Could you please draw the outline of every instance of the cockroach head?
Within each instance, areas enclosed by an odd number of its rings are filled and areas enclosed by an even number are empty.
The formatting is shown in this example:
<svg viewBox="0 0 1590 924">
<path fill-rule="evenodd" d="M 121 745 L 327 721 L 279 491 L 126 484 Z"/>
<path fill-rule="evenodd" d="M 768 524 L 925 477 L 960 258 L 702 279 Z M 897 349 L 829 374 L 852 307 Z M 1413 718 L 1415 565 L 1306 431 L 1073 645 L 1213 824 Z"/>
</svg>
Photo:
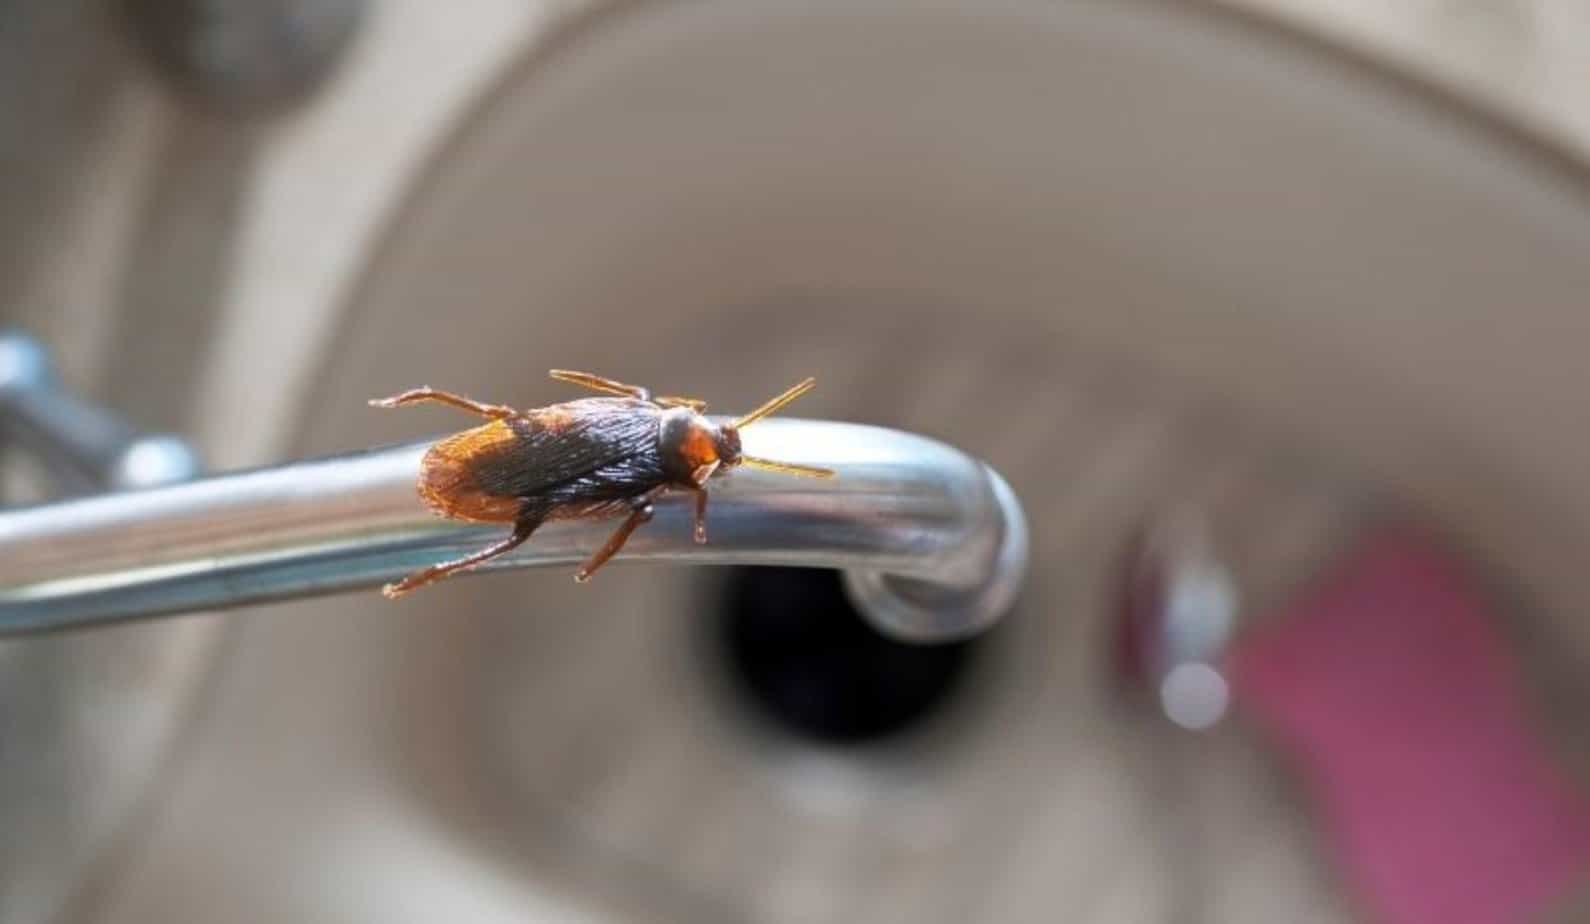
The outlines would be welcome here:
<svg viewBox="0 0 1590 924">
<path fill-rule="evenodd" d="M 716 472 L 741 465 L 805 477 L 830 478 L 834 473 L 826 469 L 747 456 L 742 451 L 740 431 L 775 412 L 811 389 L 814 381 L 807 379 L 748 414 L 732 422 L 718 424 L 687 407 L 673 407 L 662 413 L 659 446 L 667 476 L 675 482 L 699 485 Z"/>
<path fill-rule="evenodd" d="M 715 437 L 715 445 L 718 456 L 723 466 L 728 467 L 739 465 L 742 459 L 742 447 L 739 429 L 734 423 L 726 423 L 716 428 Z"/>
<path fill-rule="evenodd" d="M 753 468 L 812 478 L 831 478 L 835 473 L 825 468 L 776 461 L 746 455 L 741 451 L 740 430 L 768 417 L 811 390 L 815 384 L 814 379 L 808 378 L 766 402 L 755 410 L 719 428 L 716 447 L 725 468 L 743 464 Z"/>
</svg>

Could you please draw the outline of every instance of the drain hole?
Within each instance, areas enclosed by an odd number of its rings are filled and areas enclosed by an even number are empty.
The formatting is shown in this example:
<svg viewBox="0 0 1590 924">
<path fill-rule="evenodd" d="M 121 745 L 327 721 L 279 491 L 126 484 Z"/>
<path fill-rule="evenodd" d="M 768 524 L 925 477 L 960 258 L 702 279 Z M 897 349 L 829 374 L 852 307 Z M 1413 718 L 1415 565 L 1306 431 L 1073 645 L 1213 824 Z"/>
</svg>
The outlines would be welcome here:
<svg viewBox="0 0 1590 924">
<path fill-rule="evenodd" d="M 941 709 L 950 699 L 980 641 L 976 639 L 936 645 L 902 644 L 875 631 L 857 612 L 844 593 L 838 572 L 816 569 L 766 567 L 735 569 L 726 584 L 715 640 L 735 684 L 756 709 L 775 724 L 803 738 L 827 745 L 856 745 L 876 741 L 911 728 Z"/>
</svg>

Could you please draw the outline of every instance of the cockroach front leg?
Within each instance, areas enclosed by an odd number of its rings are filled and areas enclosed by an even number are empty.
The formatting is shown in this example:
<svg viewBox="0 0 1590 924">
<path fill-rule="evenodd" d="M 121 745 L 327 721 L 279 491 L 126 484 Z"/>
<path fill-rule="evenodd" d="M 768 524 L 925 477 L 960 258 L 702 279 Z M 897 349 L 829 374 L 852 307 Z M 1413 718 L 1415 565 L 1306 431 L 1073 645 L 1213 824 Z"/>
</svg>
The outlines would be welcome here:
<svg viewBox="0 0 1590 924">
<path fill-rule="evenodd" d="M 661 489 L 657 489 L 635 498 L 631 503 L 632 512 L 599 550 L 595 553 L 575 572 L 574 579 L 580 583 L 585 583 L 605 564 L 620 551 L 637 528 L 651 520 L 654 515 L 654 499 Z"/>
<path fill-rule="evenodd" d="M 526 517 L 517 522 L 512 533 L 503 540 L 462 558 L 437 564 L 413 573 L 398 582 L 385 585 L 382 592 L 389 599 L 395 599 L 419 588 L 443 579 L 455 573 L 471 569 L 512 550 L 525 542 L 542 522 L 542 517 Z"/>
<path fill-rule="evenodd" d="M 689 489 L 695 494 L 694 515 L 694 527 L 693 534 L 694 540 L 698 545 L 707 543 L 706 518 L 709 493 L 704 486 L 696 486 Z"/>
<path fill-rule="evenodd" d="M 427 387 L 410 390 L 384 399 L 373 399 L 368 402 L 371 406 L 389 409 L 425 402 L 441 403 L 489 419 L 501 419 L 515 416 L 518 412 L 513 408 L 503 405 L 494 405 L 481 403 L 460 395 L 434 389 Z"/>
</svg>

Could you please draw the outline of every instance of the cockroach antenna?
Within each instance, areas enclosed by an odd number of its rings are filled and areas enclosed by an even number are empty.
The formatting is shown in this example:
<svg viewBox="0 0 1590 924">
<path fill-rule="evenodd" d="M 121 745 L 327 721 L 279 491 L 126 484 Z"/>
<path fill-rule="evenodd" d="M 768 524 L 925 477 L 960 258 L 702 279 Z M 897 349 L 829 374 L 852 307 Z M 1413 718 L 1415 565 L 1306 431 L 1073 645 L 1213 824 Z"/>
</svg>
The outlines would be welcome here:
<svg viewBox="0 0 1590 924">
<path fill-rule="evenodd" d="M 815 388 L 815 379 L 809 377 L 730 424 L 725 428 L 736 432 L 772 415 Z M 740 462 L 745 465 L 762 470 L 804 477 L 819 478 L 833 478 L 835 473 L 827 469 L 784 462 L 746 455 L 741 455 Z"/>
</svg>

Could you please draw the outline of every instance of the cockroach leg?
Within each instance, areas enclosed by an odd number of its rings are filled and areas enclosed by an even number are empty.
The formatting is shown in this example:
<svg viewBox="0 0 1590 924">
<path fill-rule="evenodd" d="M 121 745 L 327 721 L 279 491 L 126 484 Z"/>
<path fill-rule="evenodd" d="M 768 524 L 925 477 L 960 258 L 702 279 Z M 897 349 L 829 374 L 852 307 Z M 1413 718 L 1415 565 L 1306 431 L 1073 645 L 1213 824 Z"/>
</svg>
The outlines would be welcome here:
<svg viewBox="0 0 1590 924">
<path fill-rule="evenodd" d="M 522 519 L 517 522 L 512 533 L 508 537 L 481 550 L 464 557 L 425 568 L 409 575 L 398 582 L 385 585 L 382 592 L 389 599 L 394 599 L 458 572 L 468 570 L 510 551 L 525 542 L 542 522 L 540 517 Z"/>
<path fill-rule="evenodd" d="M 389 409 L 425 402 L 434 402 L 443 404 L 490 419 L 501 419 L 515 416 L 518 412 L 513 408 L 503 405 L 494 405 L 477 402 L 466 397 L 428 387 L 410 390 L 384 399 L 373 399 L 368 402 L 372 406 Z"/>
<path fill-rule="evenodd" d="M 566 370 L 550 370 L 549 374 L 552 379 L 581 386 L 600 392 L 648 401 L 665 408 L 686 407 L 697 413 L 704 413 L 708 406 L 706 401 L 695 398 L 672 396 L 653 397 L 650 391 L 643 387 L 630 385 L 588 373 Z"/>
<path fill-rule="evenodd" d="M 607 541 L 602 548 L 595 553 L 575 572 L 574 579 L 580 583 L 585 583 L 605 564 L 620 551 L 637 528 L 651 520 L 654 514 L 653 498 L 659 491 L 653 490 L 632 500 L 632 512 Z"/>
<path fill-rule="evenodd" d="M 645 401 L 652 401 L 651 392 L 644 387 L 629 385 L 589 373 L 569 370 L 549 370 L 549 376 L 555 380 L 577 385 L 599 392 L 634 398 Z"/>
<path fill-rule="evenodd" d="M 698 545 L 707 543 L 706 518 L 709 493 L 705 487 L 697 486 L 690 489 L 695 493 L 694 520 L 694 540 Z"/>
<path fill-rule="evenodd" d="M 661 396 L 653 399 L 654 403 L 665 408 L 686 407 L 698 414 L 702 414 L 706 412 L 708 404 L 705 400 L 693 398 L 672 396 Z"/>
</svg>

